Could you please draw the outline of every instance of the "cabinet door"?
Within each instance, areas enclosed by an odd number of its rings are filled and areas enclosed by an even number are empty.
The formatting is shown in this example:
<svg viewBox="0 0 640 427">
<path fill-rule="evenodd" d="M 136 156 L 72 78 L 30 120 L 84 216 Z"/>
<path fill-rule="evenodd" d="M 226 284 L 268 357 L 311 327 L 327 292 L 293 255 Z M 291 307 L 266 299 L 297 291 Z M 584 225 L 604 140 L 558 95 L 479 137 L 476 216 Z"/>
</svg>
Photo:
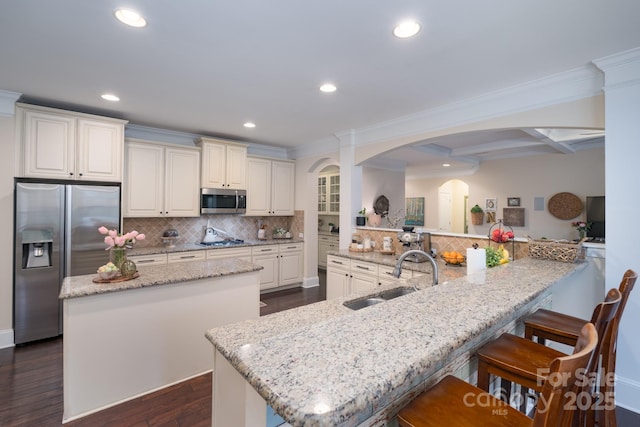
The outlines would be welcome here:
<svg viewBox="0 0 640 427">
<path fill-rule="evenodd" d="M 202 178 L 201 185 L 205 188 L 224 188 L 226 177 L 226 146 L 223 144 L 203 143 L 202 148 Z"/>
<path fill-rule="evenodd" d="M 292 216 L 294 213 L 294 196 L 295 164 L 288 162 L 273 161 L 271 174 L 272 178 L 271 187 L 271 213 L 277 215 L 288 215 Z"/>
<path fill-rule="evenodd" d="M 165 148 L 165 215 L 173 217 L 200 217 L 200 212 L 199 199 L 200 189 L 199 185 L 200 179 L 200 161 L 199 152 L 195 150 L 176 149 L 172 148 Z"/>
<path fill-rule="evenodd" d="M 228 145 L 226 152 L 226 188 L 237 189 L 246 189 L 247 152 L 247 148 L 242 146 Z"/>
<path fill-rule="evenodd" d="M 328 176 L 318 176 L 318 214 L 327 214 L 328 210 L 327 195 L 327 184 Z"/>
<path fill-rule="evenodd" d="M 339 214 L 340 210 L 340 175 L 330 175 L 328 185 L 328 214 Z"/>
<path fill-rule="evenodd" d="M 277 251 L 275 248 L 274 251 L 270 253 L 266 253 L 258 255 L 253 255 L 252 262 L 263 267 L 260 271 L 260 288 L 261 290 L 279 287 L 279 274 L 278 270 L 279 262 Z"/>
<path fill-rule="evenodd" d="M 256 158 L 249 158 L 247 161 L 247 204 L 246 215 L 263 216 L 270 214 L 271 180 L 271 160 Z"/>
<path fill-rule="evenodd" d="M 329 238 L 325 236 L 319 236 L 318 247 L 318 266 L 327 268 L 327 252 L 333 249 Z"/>
<path fill-rule="evenodd" d="M 349 274 L 348 270 L 337 268 L 331 268 L 330 265 L 327 271 L 326 300 L 329 300 L 345 296 L 349 293 Z"/>
<path fill-rule="evenodd" d="M 352 270 L 351 275 L 350 287 L 349 292 L 352 293 L 358 293 L 367 292 L 373 290 L 377 287 L 378 283 L 377 276 L 373 276 L 365 274 L 357 273 Z"/>
<path fill-rule="evenodd" d="M 26 110 L 24 114 L 24 134 L 23 138 L 24 156 L 24 177 L 32 177 L 67 179 L 75 179 L 75 156 L 76 122 L 74 117 L 44 112 Z"/>
<path fill-rule="evenodd" d="M 303 279 L 303 251 L 296 251 L 294 252 L 285 252 L 280 254 L 279 277 L 279 284 L 280 286 L 298 283 L 301 283 Z"/>
<path fill-rule="evenodd" d="M 76 178 L 81 179 L 101 181 L 113 181 L 120 182 L 122 178 L 123 146 L 123 125 L 96 120 L 78 119 L 77 162 Z"/>
<path fill-rule="evenodd" d="M 123 217 L 158 217 L 164 215 L 164 148 L 150 144 L 127 143 L 125 159 L 125 173 L 123 189 Z"/>
</svg>

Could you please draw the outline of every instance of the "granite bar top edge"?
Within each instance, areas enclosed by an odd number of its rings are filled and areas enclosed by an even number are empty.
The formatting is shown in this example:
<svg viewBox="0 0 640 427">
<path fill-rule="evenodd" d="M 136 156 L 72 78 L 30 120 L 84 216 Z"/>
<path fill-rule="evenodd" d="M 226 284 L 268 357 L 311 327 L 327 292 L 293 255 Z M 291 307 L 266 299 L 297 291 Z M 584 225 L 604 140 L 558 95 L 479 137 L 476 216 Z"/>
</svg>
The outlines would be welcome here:
<svg viewBox="0 0 640 427">
<path fill-rule="evenodd" d="M 446 356 L 517 309 L 530 304 L 550 289 L 554 283 L 586 267 L 586 263 L 569 264 L 528 258 L 432 287 L 427 284 L 421 291 L 358 311 L 352 311 L 341 304 L 353 296 L 322 302 L 232 325 L 208 330 L 206 335 L 216 348 L 277 412 L 293 425 L 352 425 L 367 418 L 385 394 L 403 394 L 405 378 L 421 378 L 430 373 L 439 359 Z M 324 390 L 325 404 L 332 409 L 322 414 L 314 414 L 313 405 L 319 403 L 318 395 Z M 406 361 L 401 368 L 385 361 L 394 359 Z M 475 304 L 489 307 L 485 310 L 470 311 L 469 306 Z M 356 376 L 347 372 L 333 373 L 346 366 L 355 370 Z M 423 319 L 432 319 L 432 324 L 423 327 L 415 325 Z M 457 308 L 450 312 L 441 310 L 446 303 Z M 390 353 L 376 356 L 377 345 Z M 342 384 L 339 389 L 332 389 L 332 380 Z M 488 302 L 488 297 L 495 294 L 496 301 Z M 350 394 L 345 391 L 354 388 L 359 392 Z M 510 282 L 519 279 L 518 289 Z M 332 362 L 323 369 L 323 360 Z M 361 369 L 354 368 L 356 362 L 362 363 Z M 440 338 L 438 331 L 446 331 Z M 456 330 L 465 331 L 458 336 Z"/>
<path fill-rule="evenodd" d="M 62 283 L 59 299 L 68 299 L 149 287 L 180 283 L 209 278 L 216 278 L 238 274 L 260 271 L 264 267 L 243 260 L 229 258 L 231 259 L 207 260 L 200 260 L 162 265 L 144 266 L 138 267 L 139 277 L 127 281 L 107 283 L 94 283 L 93 279 L 98 278 L 97 274 L 65 277 Z"/>
</svg>

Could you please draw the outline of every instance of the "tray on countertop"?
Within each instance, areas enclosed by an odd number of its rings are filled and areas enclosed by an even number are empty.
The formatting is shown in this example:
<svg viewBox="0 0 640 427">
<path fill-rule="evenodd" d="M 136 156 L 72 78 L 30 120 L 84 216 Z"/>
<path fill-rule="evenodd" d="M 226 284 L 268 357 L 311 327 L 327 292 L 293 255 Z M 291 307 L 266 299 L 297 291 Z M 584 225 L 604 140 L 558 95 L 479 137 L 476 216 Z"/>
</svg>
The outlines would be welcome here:
<svg viewBox="0 0 640 427">
<path fill-rule="evenodd" d="M 101 279 L 99 276 L 92 279 L 92 282 L 95 283 L 101 284 L 114 283 L 128 281 L 136 278 L 140 276 L 141 275 L 137 272 L 132 276 L 128 277 L 120 276 L 116 276 L 115 278 L 109 279 Z"/>
</svg>

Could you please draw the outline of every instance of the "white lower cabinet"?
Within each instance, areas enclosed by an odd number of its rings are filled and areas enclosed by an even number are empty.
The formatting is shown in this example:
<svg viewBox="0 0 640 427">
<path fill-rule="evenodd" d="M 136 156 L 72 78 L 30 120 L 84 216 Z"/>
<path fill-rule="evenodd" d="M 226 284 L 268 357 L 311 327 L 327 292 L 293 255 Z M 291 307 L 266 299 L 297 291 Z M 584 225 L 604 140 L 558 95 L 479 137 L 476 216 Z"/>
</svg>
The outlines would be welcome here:
<svg viewBox="0 0 640 427">
<path fill-rule="evenodd" d="M 278 281 L 278 268 L 279 264 L 278 251 L 278 245 L 269 245 L 267 246 L 260 246 L 252 248 L 252 262 L 263 267 L 260 271 L 260 288 L 261 290 L 273 288 L 279 286 Z"/>
<path fill-rule="evenodd" d="M 251 263 L 251 247 L 241 247 L 239 248 L 230 248 L 210 249 L 206 251 L 206 259 L 221 259 L 232 258 L 244 260 Z"/>
<path fill-rule="evenodd" d="M 287 285 L 299 283 L 303 280 L 303 243 L 292 243 L 290 244 L 279 244 L 258 246 L 252 247 L 252 262 L 262 266 L 263 270 L 260 271 L 261 283 L 261 290 L 265 290 Z"/>
<path fill-rule="evenodd" d="M 327 255 L 329 251 L 334 251 L 338 249 L 339 245 L 339 235 L 325 235 L 319 234 L 318 239 L 318 266 L 327 269 Z"/>
<path fill-rule="evenodd" d="M 378 265 L 374 263 L 360 261 L 329 255 L 327 258 L 327 300 L 348 295 L 352 293 L 373 290 L 378 286 Z"/>
<path fill-rule="evenodd" d="M 424 275 L 426 273 L 414 271 L 404 268 L 399 279 L 393 278 L 392 273 L 395 267 L 384 265 L 380 265 L 373 263 L 331 255 L 327 256 L 327 300 L 348 295 L 352 293 L 361 292 L 374 291 L 378 286 L 395 284 L 400 285 L 404 284 L 398 280 L 414 278 Z"/>
</svg>

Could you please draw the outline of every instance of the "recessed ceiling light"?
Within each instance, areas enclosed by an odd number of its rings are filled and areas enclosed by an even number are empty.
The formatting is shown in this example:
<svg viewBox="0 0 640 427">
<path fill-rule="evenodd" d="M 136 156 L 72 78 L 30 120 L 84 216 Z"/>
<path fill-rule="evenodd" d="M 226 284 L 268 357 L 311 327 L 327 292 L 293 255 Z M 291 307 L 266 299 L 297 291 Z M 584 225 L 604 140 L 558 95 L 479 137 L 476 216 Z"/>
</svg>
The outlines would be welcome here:
<svg viewBox="0 0 640 427">
<path fill-rule="evenodd" d="M 445 167 L 449 167 L 452 166 L 448 163 L 443 163 L 442 166 Z"/>
<path fill-rule="evenodd" d="M 407 20 L 400 23 L 394 28 L 393 33 L 395 37 L 402 38 L 407 38 L 411 37 L 415 35 L 419 32 L 421 28 L 419 23 L 415 21 L 411 20 Z"/>
<path fill-rule="evenodd" d="M 334 84 L 330 83 L 326 83 L 320 86 L 320 91 L 327 93 L 335 92 L 337 89 L 337 88 Z"/>
<path fill-rule="evenodd" d="M 252 122 L 247 122 L 242 125 L 246 128 L 254 128 L 257 126 Z"/>
<path fill-rule="evenodd" d="M 133 27 L 140 28 L 145 27 L 147 24 L 146 20 L 137 12 L 129 9 L 117 9 L 114 13 L 116 18 L 121 22 L 125 24 Z"/>
<path fill-rule="evenodd" d="M 120 98 L 113 94 L 107 93 L 102 95 L 101 94 L 101 98 L 105 100 L 114 102 L 119 101 L 120 101 Z"/>
</svg>

